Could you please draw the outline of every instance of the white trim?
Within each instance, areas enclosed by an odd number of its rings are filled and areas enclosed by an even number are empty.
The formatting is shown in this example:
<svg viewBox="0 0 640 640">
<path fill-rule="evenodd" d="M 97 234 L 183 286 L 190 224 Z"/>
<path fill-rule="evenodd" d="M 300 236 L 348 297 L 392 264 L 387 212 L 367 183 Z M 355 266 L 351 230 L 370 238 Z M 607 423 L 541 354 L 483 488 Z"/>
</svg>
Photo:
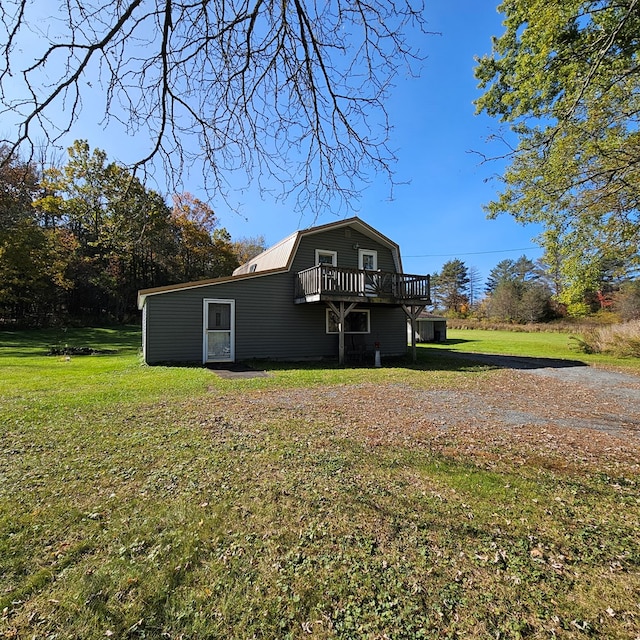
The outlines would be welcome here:
<svg viewBox="0 0 640 640">
<path fill-rule="evenodd" d="M 214 362 L 235 362 L 235 299 L 217 299 L 205 298 L 203 301 L 203 364 Z M 207 327 L 208 321 L 208 306 L 212 304 L 230 304 L 230 347 L 229 358 L 218 358 L 210 359 L 208 356 L 208 337 L 209 331 Z"/>
<path fill-rule="evenodd" d="M 363 248 L 358 249 L 358 268 L 364 271 L 364 256 L 373 256 L 373 268 L 366 270 L 366 273 L 361 274 L 362 289 L 367 296 L 371 297 L 375 297 L 378 284 L 378 276 L 372 273 L 378 270 L 378 254 L 377 250 Z"/>
<path fill-rule="evenodd" d="M 147 306 L 146 303 L 142 308 L 142 350 L 143 362 L 147 363 L 146 362 L 147 342 L 147 321 L 148 317 Z"/>
<path fill-rule="evenodd" d="M 366 314 L 367 320 L 367 331 L 347 331 L 345 330 L 344 334 L 355 335 L 362 335 L 371 333 L 370 310 L 366 309 L 354 308 L 347 314 L 346 318 L 348 318 L 351 314 L 356 313 L 362 313 Z M 326 308 L 326 312 L 325 329 L 327 334 L 331 335 L 335 335 L 339 333 L 339 330 L 333 331 L 329 331 L 329 322 L 330 314 L 336 315 L 330 308 Z"/>
<path fill-rule="evenodd" d="M 320 255 L 330 256 L 332 261 L 330 266 L 337 267 L 337 251 L 320 249 L 315 249 L 315 264 L 317 265 L 321 264 L 320 261 Z"/>
<path fill-rule="evenodd" d="M 215 286 L 223 284 L 267 276 L 288 271 L 286 269 L 275 269 L 261 272 L 257 272 L 246 274 L 240 274 L 236 276 L 229 276 L 207 280 L 192 282 L 176 285 L 169 285 L 165 287 L 160 287 L 147 290 L 140 290 L 138 294 L 138 307 L 141 311 L 145 303 L 147 297 L 152 296 L 211 286 Z"/>
<path fill-rule="evenodd" d="M 364 263 L 363 259 L 364 255 L 372 255 L 374 259 L 374 267 L 369 270 L 376 271 L 378 268 L 378 254 L 377 250 L 373 250 L 369 249 L 359 248 L 358 251 L 358 269 L 364 269 Z"/>
</svg>

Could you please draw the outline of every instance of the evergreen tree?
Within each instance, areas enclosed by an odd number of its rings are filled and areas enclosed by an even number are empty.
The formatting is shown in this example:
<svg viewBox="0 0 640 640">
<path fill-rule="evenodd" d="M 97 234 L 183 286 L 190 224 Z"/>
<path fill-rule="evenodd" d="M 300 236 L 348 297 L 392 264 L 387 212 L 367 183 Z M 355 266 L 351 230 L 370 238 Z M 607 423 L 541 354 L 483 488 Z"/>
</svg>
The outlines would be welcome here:
<svg viewBox="0 0 640 640">
<path fill-rule="evenodd" d="M 435 306 L 448 312 L 460 313 L 464 307 L 469 305 L 469 278 L 468 269 L 465 264 L 460 260 L 456 259 L 446 262 L 443 266 L 441 271 L 433 276 L 432 281 L 432 290 Z"/>
<path fill-rule="evenodd" d="M 485 287 L 485 292 L 489 294 L 493 293 L 500 284 L 504 282 L 512 282 L 515 278 L 516 270 L 514 261 L 510 259 L 501 260 L 490 272 Z"/>
</svg>

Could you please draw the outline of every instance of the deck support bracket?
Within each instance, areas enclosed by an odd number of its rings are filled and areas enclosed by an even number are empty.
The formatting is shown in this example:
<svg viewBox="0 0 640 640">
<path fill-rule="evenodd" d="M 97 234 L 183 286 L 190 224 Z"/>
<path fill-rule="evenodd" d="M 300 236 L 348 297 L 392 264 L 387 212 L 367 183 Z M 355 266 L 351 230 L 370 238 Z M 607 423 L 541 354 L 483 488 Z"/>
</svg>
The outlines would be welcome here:
<svg viewBox="0 0 640 640">
<path fill-rule="evenodd" d="M 345 320 L 347 316 L 353 309 L 356 305 L 356 303 L 351 303 L 346 306 L 344 301 L 339 301 L 338 306 L 333 302 L 327 301 L 328 306 L 338 318 L 339 338 L 339 365 L 344 365 L 345 357 Z"/>
<path fill-rule="evenodd" d="M 417 361 L 416 338 L 416 323 L 419 316 L 425 309 L 427 305 L 411 305 L 403 304 L 402 307 L 410 321 L 411 331 L 412 359 L 415 364 Z"/>
</svg>

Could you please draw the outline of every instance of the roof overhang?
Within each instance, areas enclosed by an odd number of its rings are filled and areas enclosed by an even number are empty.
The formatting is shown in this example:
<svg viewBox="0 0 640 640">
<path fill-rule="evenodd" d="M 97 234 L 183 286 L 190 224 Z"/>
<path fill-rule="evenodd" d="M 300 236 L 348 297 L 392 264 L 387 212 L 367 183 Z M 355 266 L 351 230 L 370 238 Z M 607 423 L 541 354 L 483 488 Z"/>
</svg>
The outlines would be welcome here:
<svg viewBox="0 0 640 640">
<path fill-rule="evenodd" d="M 139 311 L 143 308 L 147 297 L 166 293 L 217 285 L 233 282 L 237 282 L 250 279 L 275 274 L 273 273 L 285 272 L 287 269 L 275 269 L 271 270 L 253 273 L 202 280 L 139 290 L 137 298 L 137 304 Z"/>
</svg>

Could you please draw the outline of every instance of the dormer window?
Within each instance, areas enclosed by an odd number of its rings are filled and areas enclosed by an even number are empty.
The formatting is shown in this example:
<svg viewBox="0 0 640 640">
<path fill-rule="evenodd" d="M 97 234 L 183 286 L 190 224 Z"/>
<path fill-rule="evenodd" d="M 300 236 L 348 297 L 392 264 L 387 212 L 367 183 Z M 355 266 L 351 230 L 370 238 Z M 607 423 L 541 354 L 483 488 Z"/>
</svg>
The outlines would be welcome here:
<svg viewBox="0 0 640 640">
<path fill-rule="evenodd" d="M 324 265 L 336 267 L 337 265 L 337 252 L 328 250 L 316 249 L 315 252 L 315 259 L 317 265 Z"/>
</svg>

